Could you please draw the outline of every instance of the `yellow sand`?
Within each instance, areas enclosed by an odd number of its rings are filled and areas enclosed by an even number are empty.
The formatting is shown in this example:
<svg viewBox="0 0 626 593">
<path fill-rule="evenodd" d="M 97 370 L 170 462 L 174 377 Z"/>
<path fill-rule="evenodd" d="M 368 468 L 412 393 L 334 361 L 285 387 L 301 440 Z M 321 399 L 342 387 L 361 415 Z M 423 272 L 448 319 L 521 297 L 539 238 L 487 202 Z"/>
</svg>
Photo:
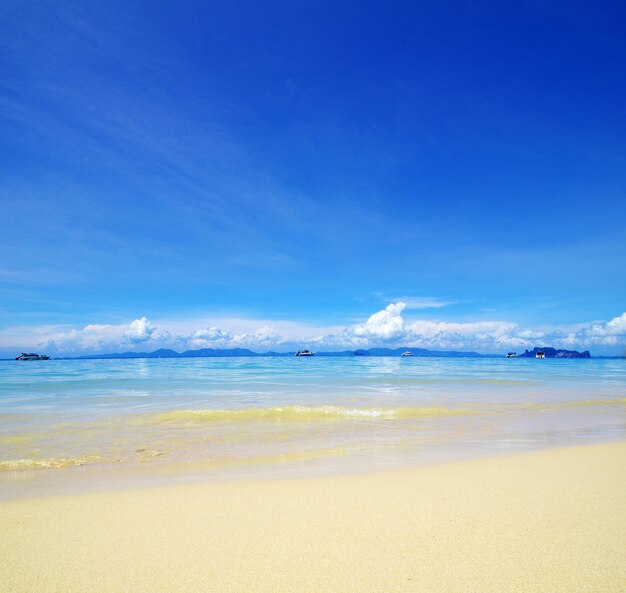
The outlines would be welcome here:
<svg viewBox="0 0 626 593">
<path fill-rule="evenodd" d="M 232 592 L 391 593 L 404 591 L 435 593 L 531 592 L 606 593 L 626 591 L 626 442 L 458 463 L 376 475 L 180 486 L 125 492 L 77 495 L 0 503 L 0 592 L 28 593 Z"/>
</svg>

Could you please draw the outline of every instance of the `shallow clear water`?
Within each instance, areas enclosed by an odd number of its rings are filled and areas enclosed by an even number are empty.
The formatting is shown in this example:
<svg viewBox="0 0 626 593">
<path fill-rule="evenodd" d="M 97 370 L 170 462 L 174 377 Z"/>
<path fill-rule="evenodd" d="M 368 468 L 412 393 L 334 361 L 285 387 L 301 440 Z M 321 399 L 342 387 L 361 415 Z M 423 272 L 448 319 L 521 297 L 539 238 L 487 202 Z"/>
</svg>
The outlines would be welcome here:
<svg viewBox="0 0 626 593">
<path fill-rule="evenodd" d="M 503 452 L 615 440 L 626 437 L 626 360 L 568 360 L 368 357 L 264 358 L 215 358 L 0 362 L 0 488 L 16 481 L 36 487 L 66 478 L 96 473 L 105 476 L 150 475 L 241 476 L 382 469 Z"/>
</svg>

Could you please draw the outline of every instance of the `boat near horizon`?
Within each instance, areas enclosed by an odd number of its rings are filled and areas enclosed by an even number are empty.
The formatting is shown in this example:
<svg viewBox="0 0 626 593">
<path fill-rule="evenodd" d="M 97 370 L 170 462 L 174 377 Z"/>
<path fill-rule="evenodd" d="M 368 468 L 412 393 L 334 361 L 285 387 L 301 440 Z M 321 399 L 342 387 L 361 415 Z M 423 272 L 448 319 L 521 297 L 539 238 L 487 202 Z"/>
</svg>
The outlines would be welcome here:
<svg viewBox="0 0 626 593">
<path fill-rule="evenodd" d="M 313 356 L 316 354 L 315 353 L 309 350 L 305 349 L 306 350 L 300 350 L 297 352 L 296 352 L 295 356 L 300 357 L 308 357 Z"/>
<path fill-rule="evenodd" d="M 410 351 L 406 351 L 401 354 L 402 357 L 411 357 L 415 355 Z"/>
<path fill-rule="evenodd" d="M 50 356 L 46 355 L 42 355 L 34 353 L 22 353 L 18 356 L 17 356 L 15 360 L 21 361 L 28 360 L 49 360 Z"/>
</svg>

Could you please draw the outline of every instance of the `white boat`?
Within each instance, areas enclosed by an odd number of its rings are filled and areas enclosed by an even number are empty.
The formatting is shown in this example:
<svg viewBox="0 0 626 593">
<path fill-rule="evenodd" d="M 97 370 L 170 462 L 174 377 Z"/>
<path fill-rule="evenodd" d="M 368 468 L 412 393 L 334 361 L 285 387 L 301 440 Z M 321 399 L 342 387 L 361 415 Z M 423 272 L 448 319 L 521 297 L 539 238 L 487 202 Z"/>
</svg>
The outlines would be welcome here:
<svg viewBox="0 0 626 593">
<path fill-rule="evenodd" d="M 41 355 L 34 353 L 22 353 L 15 359 L 20 361 L 29 360 L 49 360 L 51 356 L 45 355 Z"/>
<path fill-rule="evenodd" d="M 513 358 L 518 356 L 519 355 L 515 352 L 509 352 L 508 354 L 507 352 L 506 358 Z"/>
<path fill-rule="evenodd" d="M 306 350 L 300 350 L 297 352 L 296 352 L 295 356 L 302 357 L 308 357 L 313 356 L 316 354 L 314 352 L 304 349 Z"/>
<path fill-rule="evenodd" d="M 544 351 L 540 350 L 538 351 L 537 351 L 535 356 L 536 356 L 537 359 L 543 359 L 545 358 L 545 354 Z"/>
<path fill-rule="evenodd" d="M 406 351 L 401 354 L 402 357 L 411 357 L 415 355 L 410 351 Z"/>
</svg>

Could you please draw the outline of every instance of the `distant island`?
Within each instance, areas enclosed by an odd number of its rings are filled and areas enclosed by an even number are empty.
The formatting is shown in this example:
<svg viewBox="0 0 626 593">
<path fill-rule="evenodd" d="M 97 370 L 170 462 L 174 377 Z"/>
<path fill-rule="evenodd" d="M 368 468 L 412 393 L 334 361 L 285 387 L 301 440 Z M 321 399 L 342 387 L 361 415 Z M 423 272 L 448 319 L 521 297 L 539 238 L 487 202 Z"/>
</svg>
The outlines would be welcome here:
<svg viewBox="0 0 626 593">
<path fill-rule="evenodd" d="M 540 347 L 542 348 L 535 347 L 532 351 L 527 350 L 518 357 L 531 358 L 537 358 L 537 352 L 543 352 L 545 358 L 592 358 L 589 351 L 580 352 L 573 350 L 557 349 L 549 347 Z"/>
</svg>

